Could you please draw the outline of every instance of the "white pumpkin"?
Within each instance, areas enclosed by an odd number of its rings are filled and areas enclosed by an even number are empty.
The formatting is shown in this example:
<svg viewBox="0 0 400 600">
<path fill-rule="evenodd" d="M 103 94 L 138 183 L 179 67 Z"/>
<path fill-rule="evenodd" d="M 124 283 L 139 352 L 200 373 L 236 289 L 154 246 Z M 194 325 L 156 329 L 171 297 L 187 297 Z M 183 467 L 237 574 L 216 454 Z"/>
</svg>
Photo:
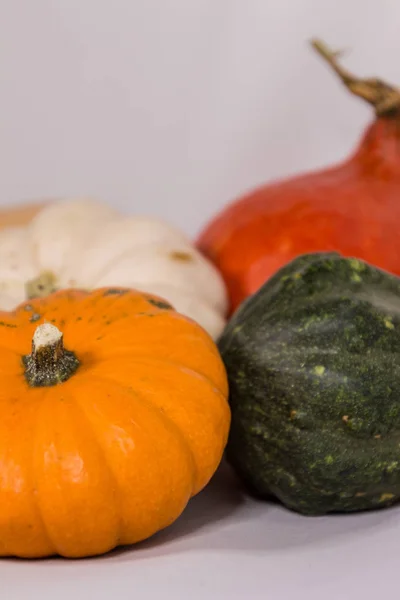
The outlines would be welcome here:
<svg viewBox="0 0 400 600">
<path fill-rule="evenodd" d="M 187 237 L 178 229 L 157 218 L 123 215 L 106 204 L 90 199 L 83 198 L 57 202 L 46 205 L 27 225 L 16 227 L 7 227 L 0 231 L 0 310 L 10 310 L 33 294 L 33 290 L 42 282 L 47 290 L 71 287 L 85 289 L 113 286 L 130 287 L 159 296 L 170 302 L 176 310 L 198 322 L 215 340 L 224 327 L 227 308 L 227 293 L 222 278 L 214 266 L 197 251 Z"/>
</svg>

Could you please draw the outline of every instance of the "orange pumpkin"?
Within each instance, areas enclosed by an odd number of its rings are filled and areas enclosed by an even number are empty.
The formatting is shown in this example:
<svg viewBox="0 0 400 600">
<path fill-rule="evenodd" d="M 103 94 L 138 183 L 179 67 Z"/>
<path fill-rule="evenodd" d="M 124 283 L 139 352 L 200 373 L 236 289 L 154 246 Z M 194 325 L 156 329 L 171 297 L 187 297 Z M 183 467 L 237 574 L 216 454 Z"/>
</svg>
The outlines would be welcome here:
<svg viewBox="0 0 400 600">
<path fill-rule="evenodd" d="M 19 226 L 28 224 L 33 218 L 37 214 L 50 202 L 48 201 L 38 201 L 34 202 L 20 204 L 15 207 L 8 206 L 0 208 L 0 229 L 3 229 L 4 227 Z"/>
<path fill-rule="evenodd" d="M 214 342 L 200 326 L 176 312 L 165 302 L 156 297 L 125 289 L 103 289 L 88 293 L 68 289 L 21 305 L 13 312 L 0 312 L 0 556 L 39 557 L 57 554 L 67 557 L 79 557 L 102 554 L 119 545 L 133 544 L 168 526 L 181 514 L 190 498 L 206 485 L 220 462 L 227 439 L 230 420 L 225 369 Z"/>
</svg>

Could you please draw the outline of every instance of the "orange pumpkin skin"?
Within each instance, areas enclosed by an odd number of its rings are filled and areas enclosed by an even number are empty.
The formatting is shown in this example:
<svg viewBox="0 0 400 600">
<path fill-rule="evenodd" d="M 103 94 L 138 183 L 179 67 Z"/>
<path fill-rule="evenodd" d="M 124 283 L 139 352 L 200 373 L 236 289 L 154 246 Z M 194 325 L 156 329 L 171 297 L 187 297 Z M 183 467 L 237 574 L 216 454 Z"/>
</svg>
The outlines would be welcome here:
<svg viewBox="0 0 400 600">
<path fill-rule="evenodd" d="M 14 208 L 8 206 L 0 208 L 0 229 L 7 227 L 20 226 L 25 225 L 30 222 L 33 218 L 49 201 L 35 201 L 37 202 L 26 203 L 19 205 Z"/>
<path fill-rule="evenodd" d="M 0 556 L 42 557 L 56 554 L 71 558 L 102 554 L 119 545 L 133 544 L 168 526 L 181 514 L 190 498 L 205 486 L 217 468 L 226 444 L 230 422 L 226 373 L 215 344 L 201 327 L 176 312 L 165 301 L 131 290 L 102 289 L 90 293 L 67 290 L 25 303 L 11 313 L 0 312 Z M 64 347 L 75 355 L 80 364 L 66 381 L 54 385 L 33 387 L 27 380 L 26 362 L 37 326 L 45 322 L 52 323 L 63 333 Z"/>
</svg>

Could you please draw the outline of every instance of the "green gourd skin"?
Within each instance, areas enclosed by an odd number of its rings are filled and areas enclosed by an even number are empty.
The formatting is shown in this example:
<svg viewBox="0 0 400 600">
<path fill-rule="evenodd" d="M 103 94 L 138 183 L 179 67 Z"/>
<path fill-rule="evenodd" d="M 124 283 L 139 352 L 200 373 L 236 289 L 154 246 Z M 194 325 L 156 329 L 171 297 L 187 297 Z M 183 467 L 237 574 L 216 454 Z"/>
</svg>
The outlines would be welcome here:
<svg viewBox="0 0 400 600">
<path fill-rule="evenodd" d="M 346 512 L 387 507 L 400 499 L 400 278 L 358 260 L 343 257 L 335 253 L 317 253 L 301 256 L 284 267 L 236 311 L 219 340 L 219 349 L 228 372 L 232 423 L 227 449 L 227 459 L 248 487 L 260 497 L 274 496 L 289 508 L 306 515 L 320 515 L 332 512 Z"/>
</svg>

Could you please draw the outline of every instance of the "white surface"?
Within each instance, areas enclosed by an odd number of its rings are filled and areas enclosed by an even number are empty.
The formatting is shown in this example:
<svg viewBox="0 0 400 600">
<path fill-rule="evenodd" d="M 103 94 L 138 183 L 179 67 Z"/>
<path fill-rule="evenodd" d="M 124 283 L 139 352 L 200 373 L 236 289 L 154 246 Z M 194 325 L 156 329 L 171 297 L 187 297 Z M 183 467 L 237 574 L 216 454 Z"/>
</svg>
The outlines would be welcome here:
<svg viewBox="0 0 400 600">
<path fill-rule="evenodd" d="M 395 0 L 164 0 L 2 0 L 0 24 L 0 155 L 1 159 L 0 204 L 38 197 L 91 194 L 133 211 L 162 215 L 194 234 L 214 211 L 241 192 L 266 179 L 321 165 L 346 156 L 373 115 L 360 101 L 351 99 L 307 45 L 308 38 L 317 34 L 334 46 L 352 48 L 345 64 L 361 75 L 377 75 L 400 84 L 400 39 L 398 35 L 400 4 Z M 186 599 L 369 600 L 397 595 L 397 584 L 400 513 L 398 509 L 349 517 L 305 519 L 275 506 L 244 500 L 233 484 L 220 475 L 202 495 L 192 501 L 178 523 L 139 548 L 88 561 L 0 562 L 0 598 L 6 600 L 134 599 Z"/>
</svg>

